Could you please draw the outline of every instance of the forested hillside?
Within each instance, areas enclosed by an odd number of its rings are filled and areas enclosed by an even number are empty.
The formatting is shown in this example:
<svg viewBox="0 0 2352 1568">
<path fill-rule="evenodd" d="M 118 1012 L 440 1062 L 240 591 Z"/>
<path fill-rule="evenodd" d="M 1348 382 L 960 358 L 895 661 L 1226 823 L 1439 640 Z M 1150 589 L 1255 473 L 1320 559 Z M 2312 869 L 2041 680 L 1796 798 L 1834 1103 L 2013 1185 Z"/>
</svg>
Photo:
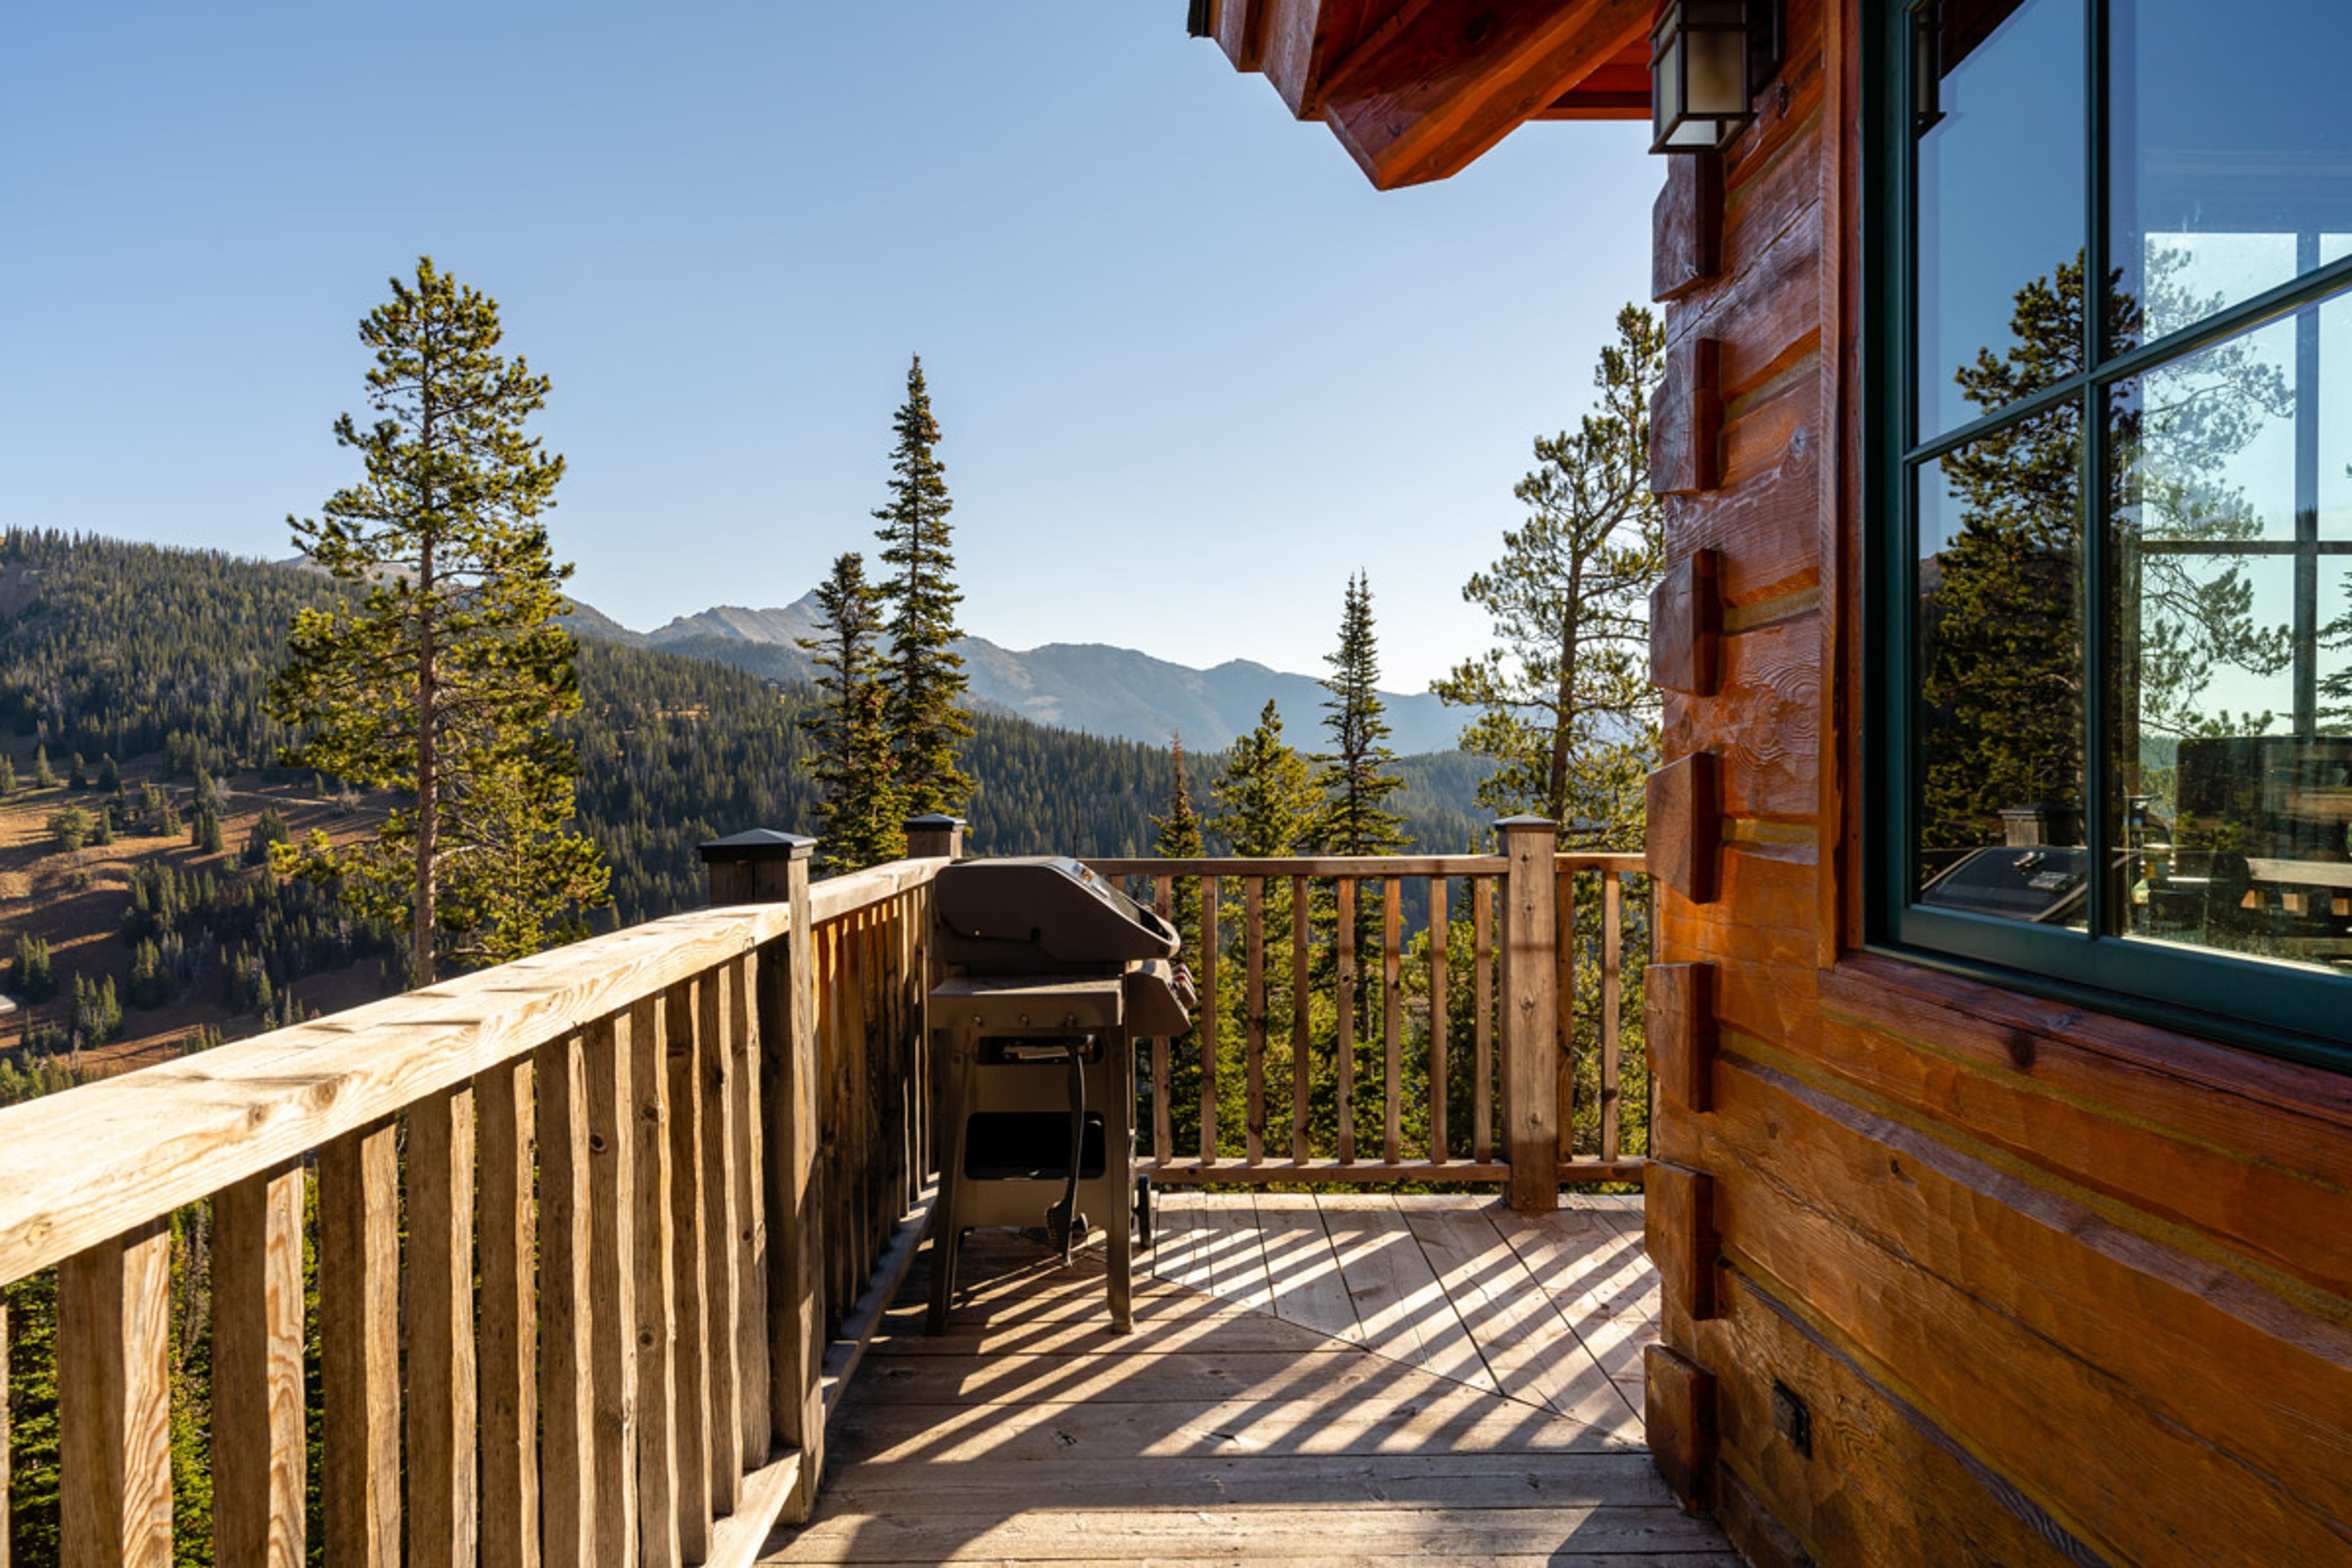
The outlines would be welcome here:
<svg viewBox="0 0 2352 1568">
<path fill-rule="evenodd" d="M 286 737 L 265 715 L 262 698 L 294 612 L 336 592 L 328 579 L 298 568 L 42 531 L 0 534 L 0 732 L 43 743 L 61 772 L 78 752 L 93 771 L 104 756 L 124 764 L 151 757 L 165 776 L 193 781 L 198 767 L 221 779 L 248 773 L 288 783 L 273 761 Z M 581 645 L 580 821 L 613 865 L 614 918 L 624 923 L 689 908 L 701 899 L 697 842 L 756 825 L 810 832 L 816 818 L 798 723 L 810 692 L 709 660 L 585 637 Z M 1163 750 L 980 713 L 966 761 L 979 786 L 969 812 L 977 853 L 1142 854 L 1151 842 L 1150 815 L 1165 809 L 1171 777 Z M 1417 843 L 1446 851 L 1465 848 L 1485 823 L 1468 803 L 1484 764 L 1457 755 L 1404 760 L 1406 827 Z M 1287 716 L 1304 750 L 1318 743 L 1316 713 Z M 1195 755 L 1194 778 L 1214 778 L 1223 756 Z"/>
</svg>

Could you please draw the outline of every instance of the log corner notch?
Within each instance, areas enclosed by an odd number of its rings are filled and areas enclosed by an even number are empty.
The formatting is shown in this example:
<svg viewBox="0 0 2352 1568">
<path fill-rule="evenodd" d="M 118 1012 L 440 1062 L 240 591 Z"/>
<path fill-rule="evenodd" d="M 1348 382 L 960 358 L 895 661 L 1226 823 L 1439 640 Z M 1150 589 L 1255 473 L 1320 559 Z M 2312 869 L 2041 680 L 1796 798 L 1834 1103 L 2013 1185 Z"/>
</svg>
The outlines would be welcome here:
<svg viewBox="0 0 2352 1568">
<path fill-rule="evenodd" d="M 1657 1470 L 1686 1510 L 1695 1512 L 1708 1509 L 1718 1440 L 1716 1379 L 1691 1360 L 1665 1344 L 1654 1342 L 1646 1347 L 1644 1356 L 1644 1433 Z"/>
<path fill-rule="evenodd" d="M 1712 752 L 1697 751 L 1651 773 L 1646 786 L 1647 851 L 1652 870 L 1666 886 L 1694 903 L 1709 903 L 1716 898 L 1717 853 L 1721 831 L 1717 759 Z"/>
<path fill-rule="evenodd" d="M 1653 684 L 1668 690 L 1698 697 L 1714 696 L 1718 687 L 1721 636 L 1720 552 L 1705 548 L 1692 551 L 1672 564 L 1650 599 L 1650 667 Z"/>
<path fill-rule="evenodd" d="M 1690 335 L 1673 342 L 1668 348 L 1665 370 L 1652 400 L 1650 472 L 1651 489 L 1659 496 L 1700 494 L 1721 488 L 1721 470 L 1717 450 L 1723 425 L 1722 345 L 1718 340 Z"/>
<path fill-rule="evenodd" d="M 1713 1006 L 1714 966 L 1708 963 L 1651 964 L 1645 972 L 1645 1033 L 1650 1069 L 1655 1077 L 1659 1093 L 1674 1107 L 1701 1115 L 1712 1110 L 1712 1069 L 1717 1044 L 1717 1023 Z"/>
<path fill-rule="evenodd" d="M 1576 0 L 1555 5 L 1504 5 L 1493 0 L 1437 0 L 1390 8 L 1391 14 L 1365 28 L 1317 89 L 1311 78 L 1315 42 L 1334 43 L 1340 29 L 1329 24 L 1379 9 L 1362 0 L 1255 0 L 1246 11 L 1269 14 L 1259 37 L 1267 71 L 1297 114 L 1319 114 L 1373 184 L 1382 191 L 1445 178 L 1459 172 L 1523 122 L 1544 116 L 1589 79 L 1643 46 L 1655 11 L 1653 0 Z M 1224 10 L 1244 9 L 1244 0 L 1222 0 Z"/>
<path fill-rule="evenodd" d="M 1659 303 L 1679 299 L 1716 278 L 1719 271 L 1725 195 L 1722 154 L 1708 152 L 1667 158 L 1667 175 L 1653 210 L 1653 300 Z"/>
</svg>

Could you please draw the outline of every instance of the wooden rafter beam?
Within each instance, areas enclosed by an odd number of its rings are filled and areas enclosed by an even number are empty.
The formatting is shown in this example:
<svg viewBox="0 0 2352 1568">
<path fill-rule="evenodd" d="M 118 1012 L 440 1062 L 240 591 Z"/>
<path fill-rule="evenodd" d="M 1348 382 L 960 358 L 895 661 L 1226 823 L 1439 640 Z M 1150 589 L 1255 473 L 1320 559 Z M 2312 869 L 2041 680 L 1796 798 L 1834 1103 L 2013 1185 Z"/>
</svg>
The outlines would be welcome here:
<svg viewBox="0 0 2352 1568">
<path fill-rule="evenodd" d="M 1320 114 L 1378 188 L 1388 189 L 1451 176 L 1521 123 L 1538 116 L 1596 73 L 1639 46 L 1653 20 L 1655 0 L 1423 0 L 1402 7 L 1354 47 L 1322 86 Z"/>
<path fill-rule="evenodd" d="M 1539 111 L 1534 118 L 1545 120 L 1647 119 L 1651 105 L 1651 83 L 1646 59 L 1630 64 L 1622 58 L 1599 67 L 1588 78 Z"/>
</svg>

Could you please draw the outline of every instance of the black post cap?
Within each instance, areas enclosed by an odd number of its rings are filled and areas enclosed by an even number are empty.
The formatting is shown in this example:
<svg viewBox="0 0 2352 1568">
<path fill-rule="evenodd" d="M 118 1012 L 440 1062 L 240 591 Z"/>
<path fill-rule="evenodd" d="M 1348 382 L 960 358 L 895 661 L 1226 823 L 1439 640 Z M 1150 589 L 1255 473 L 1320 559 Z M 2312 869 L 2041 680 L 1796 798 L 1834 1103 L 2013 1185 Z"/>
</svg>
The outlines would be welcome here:
<svg viewBox="0 0 2352 1568">
<path fill-rule="evenodd" d="M 703 843 L 698 847 L 698 855 L 705 863 L 716 860 L 798 859 L 811 857 L 818 842 L 814 837 L 759 827 Z"/>
</svg>

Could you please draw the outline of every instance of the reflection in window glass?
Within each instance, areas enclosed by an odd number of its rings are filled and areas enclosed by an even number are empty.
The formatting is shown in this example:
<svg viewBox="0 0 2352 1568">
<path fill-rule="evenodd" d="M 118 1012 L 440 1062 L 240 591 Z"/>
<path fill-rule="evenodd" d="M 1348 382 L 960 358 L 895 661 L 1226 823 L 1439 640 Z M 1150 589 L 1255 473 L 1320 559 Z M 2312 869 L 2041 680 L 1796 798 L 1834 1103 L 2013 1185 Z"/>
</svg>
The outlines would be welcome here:
<svg viewBox="0 0 2352 1568">
<path fill-rule="evenodd" d="M 2084 223 L 2084 22 L 2080 0 L 1945 0 L 1921 11 L 1919 26 L 1929 30 L 1923 62 L 1916 146 L 1918 419 L 1922 438 L 1951 428 L 2081 368 L 2079 343 L 2065 345 L 2058 358 L 2016 363 L 2020 344 L 2038 335 L 2032 324 L 2052 312 L 2058 296 L 2072 294 L 2079 321 Z M 1989 353 L 2002 368 L 1989 377 L 1976 374 L 1979 354 Z"/>
<path fill-rule="evenodd" d="M 2325 237 L 2352 231 L 2352 119 L 2341 110 L 2345 62 L 2352 57 L 2352 8 L 2298 0 L 2231 0 L 2221 38 L 2211 0 L 2110 0 L 2110 251 L 2122 289 L 2113 341 L 2120 351 L 2141 335 L 2131 323 L 2134 300 L 2145 305 L 2148 339 L 2177 330 L 2326 264 Z"/>
<path fill-rule="evenodd" d="M 2128 474 L 2136 531 L 2148 539 L 2237 543 L 2254 540 L 2293 541 L 2297 529 L 2297 319 L 2288 318 L 2150 371 L 2135 389 L 2126 383 L 2116 405 L 2119 475 Z"/>
<path fill-rule="evenodd" d="M 2115 460 L 2109 768 L 2122 865 L 2117 908 L 2125 934 L 2292 962 L 2352 964 L 2352 554 L 2335 553 L 2317 528 L 2319 412 L 2337 374 L 2319 346 L 2336 331 L 2322 318 L 2352 307 L 2344 297 L 2170 363 L 2115 389 L 2107 431 Z"/>
<path fill-rule="evenodd" d="M 1919 788 L 1916 814 L 1917 897 L 1924 905 L 2082 929 L 2086 924 L 2089 863 L 2084 818 L 2083 531 L 2079 491 L 2080 413 L 2073 404 L 2004 427 L 1953 452 L 1918 472 L 1918 682 L 1915 710 Z"/>
<path fill-rule="evenodd" d="M 2339 297 L 2320 306 L 2315 342 L 2317 353 L 2314 415 L 2316 433 L 2339 433 L 2316 454 L 2316 532 L 2324 540 L 2352 541 L 2352 299 Z M 2352 254 L 2352 236 L 2336 236 L 2323 250 L 2329 261 Z"/>
</svg>

